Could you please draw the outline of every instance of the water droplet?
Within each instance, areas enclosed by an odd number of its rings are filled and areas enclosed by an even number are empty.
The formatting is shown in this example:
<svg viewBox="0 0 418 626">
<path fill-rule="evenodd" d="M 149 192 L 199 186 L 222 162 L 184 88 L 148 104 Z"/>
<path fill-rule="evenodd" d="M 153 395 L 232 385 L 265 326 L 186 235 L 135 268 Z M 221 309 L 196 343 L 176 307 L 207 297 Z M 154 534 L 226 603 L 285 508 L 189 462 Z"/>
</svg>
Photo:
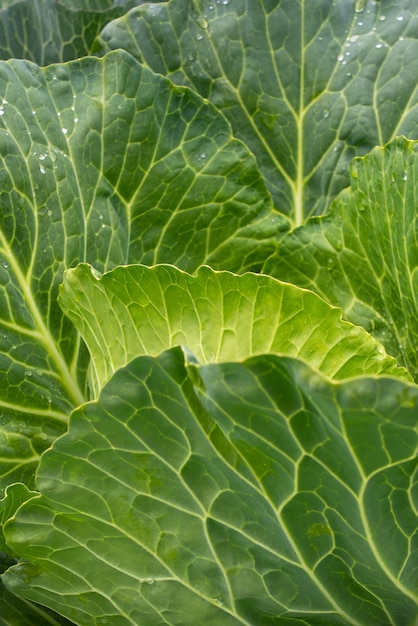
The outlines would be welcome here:
<svg viewBox="0 0 418 626">
<path fill-rule="evenodd" d="M 39 369 L 36 369 L 35 372 L 37 376 L 42 377 L 43 375 L 43 371 Z"/>
<path fill-rule="evenodd" d="M 78 123 L 79 122 L 79 118 L 75 117 L 74 119 L 74 123 Z"/>
<path fill-rule="evenodd" d="M 382 21 L 386 20 L 386 16 L 385 15 L 381 15 L 380 17 L 379 15 L 379 20 Z"/>
<path fill-rule="evenodd" d="M 330 113 L 329 109 L 325 108 L 324 107 L 323 114 L 323 118 L 327 119 L 329 117 Z"/>
<path fill-rule="evenodd" d="M 406 172 L 403 172 L 402 178 L 405 182 L 408 178 L 408 176 Z"/>
<path fill-rule="evenodd" d="M 62 128 L 62 132 L 63 134 L 67 134 L 68 130 L 67 128 Z"/>
<path fill-rule="evenodd" d="M 199 32 L 196 36 L 196 40 L 201 41 L 203 39 L 203 35 L 200 33 Z"/>
<path fill-rule="evenodd" d="M 8 103 L 7 99 L 3 98 L 2 99 L 2 104 L 8 104 Z"/>
<path fill-rule="evenodd" d="M 349 40 L 351 43 L 355 43 L 359 38 L 359 36 L 358 35 L 355 35 L 351 36 Z"/>
<path fill-rule="evenodd" d="M 31 370 L 26 370 L 25 372 L 25 376 L 30 377 L 32 377 L 33 373 Z"/>
<path fill-rule="evenodd" d="M 43 153 L 45 154 L 41 154 L 39 157 L 39 161 L 40 159 L 41 161 L 46 159 L 47 155 L 48 157 L 47 153 Z"/>
<path fill-rule="evenodd" d="M 0 116 L 4 115 L 4 110 L 1 106 L 0 109 Z"/>
<path fill-rule="evenodd" d="M 39 437 L 40 437 L 41 440 L 45 441 L 49 438 L 48 437 L 46 433 L 40 433 Z"/>
<path fill-rule="evenodd" d="M 345 55 L 342 54 L 338 55 L 337 60 L 341 62 L 342 61 L 344 60 L 344 56 Z"/>
<path fill-rule="evenodd" d="M 368 0 L 356 0 L 354 8 L 355 12 L 359 12 L 358 13 L 363 11 L 366 5 L 367 1 Z"/>
<path fill-rule="evenodd" d="M 51 217 L 53 213 L 52 214 L 52 210 L 48 210 L 47 213 L 48 216 Z"/>
<path fill-rule="evenodd" d="M 206 158 L 206 154 L 205 153 L 201 153 L 200 156 L 201 159 L 205 159 Z"/>
<path fill-rule="evenodd" d="M 382 48 L 383 44 L 381 43 L 377 43 L 375 47 L 379 49 Z"/>
<path fill-rule="evenodd" d="M 40 170 L 41 174 L 46 174 L 46 168 L 42 165 L 40 165 Z"/>
<path fill-rule="evenodd" d="M 403 21 L 404 17 L 405 16 L 397 16 L 396 19 L 398 21 Z"/>
</svg>

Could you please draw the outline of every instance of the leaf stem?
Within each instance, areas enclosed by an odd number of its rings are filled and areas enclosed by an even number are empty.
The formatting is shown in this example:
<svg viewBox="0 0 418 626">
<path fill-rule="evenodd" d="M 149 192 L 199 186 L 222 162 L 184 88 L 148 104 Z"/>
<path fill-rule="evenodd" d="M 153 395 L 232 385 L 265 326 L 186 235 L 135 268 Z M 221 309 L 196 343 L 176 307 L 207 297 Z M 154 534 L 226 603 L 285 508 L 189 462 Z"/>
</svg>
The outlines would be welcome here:
<svg viewBox="0 0 418 626">
<path fill-rule="evenodd" d="M 79 387 L 77 380 L 72 376 L 68 366 L 63 356 L 42 317 L 28 282 L 22 272 L 18 263 L 2 233 L 0 233 L 1 242 L 7 255 L 10 265 L 23 293 L 23 295 L 39 333 L 39 339 L 46 349 L 56 367 L 64 386 L 68 392 L 70 398 L 77 406 L 85 402 L 85 397 Z"/>
</svg>

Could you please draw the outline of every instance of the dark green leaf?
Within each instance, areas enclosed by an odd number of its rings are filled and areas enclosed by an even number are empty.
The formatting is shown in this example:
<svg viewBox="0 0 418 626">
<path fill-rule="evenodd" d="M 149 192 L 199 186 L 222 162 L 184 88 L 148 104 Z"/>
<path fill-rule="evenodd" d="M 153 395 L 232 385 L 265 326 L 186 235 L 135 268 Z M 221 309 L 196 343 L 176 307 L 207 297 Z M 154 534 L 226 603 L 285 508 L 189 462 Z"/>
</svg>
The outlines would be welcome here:
<svg viewBox="0 0 418 626">
<path fill-rule="evenodd" d="M 416 77 L 418 70 L 418 4 L 413 0 L 337 0 L 172 0 L 168 3 L 144 5 L 111 22 L 101 33 L 100 44 L 103 50 L 122 47 L 146 62 L 152 69 L 169 77 L 175 82 L 188 85 L 212 101 L 229 119 L 236 135 L 245 141 L 255 154 L 278 208 L 290 216 L 298 226 L 310 215 L 324 212 L 335 195 L 348 184 L 348 165 L 354 155 L 362 155 L 401 133 L 418 140 L 418 122 Z"/>
<path fill-rule="evenodd" d="M 356 324 L 361 325 L 384 344 L 388 352 L 397 358 L 399 363 L 406 366 L 412 376 L 418 380 L 418 311 L 416 297 L 418 285 L 417 223 L 418 173 L 418 144 L 399 137 L 384 148 L 376 148 L 369 156 L 353 161 L 351 168 L 351 188 L 344 191 L 335 202 L 329 216 L 314 218 L 285 238 L 278 251 L 265 265 L 265 271 L 281 279 L 312 289 L 330 302 L 341 307 L 345 318 Z"/>
<path fill-rule="evenodd" d="M 66 429 L 68 413 L 84 400 L 84 358 L 80 360 L 80 340 L 71 324 L 64 317 L 55 299 L 64 269 L 88 260 L 101 270 L 131 261 L 149 263 L 172 262 L 191 271 L 205 261 L 240 271 L 252 266 L 259 267 L 268 250 L 273 251 L 278 232 L 289 224 L 272 210 L 271 200 L 252 156 L 242 143 L 232 138 L 229 125 L 216 109 L 190 90 L 177 87 L 140 66 L 130 55 L 120 51 L 101 59 L 85 58 L 69 64 L 55 65 L 42 69 L 26 61 L 0 62 L 0 489 L 17 480 L 32 486 L 33 472 L 41 453 Z"/>
<path fill-rule="evenodd" d="M 6 528 L 7 542 L 30 563 L 19 563 L 2 576 L 4 583 L 19 595 L 58 610 L 81 626 L 99 623 L 118 625 L 196 625 L 196 618 L 206 626 L 315 626 L 407 626 L 417 617 L 416 574 L 417 490 L 412 486 L 417 474 L 417 387 L 392 378 L 365 377 L 334 384 L 299 361 L 266 354 L 240 363 L 184 366 L 183 352 L 177 347 L 156 358 L 139 357 L 114 375 L 96 402 L 83 406 L 72 415 L 69 431 L 42 458 L 36 483 L 42 495 L 26 502 Z"/>
</svg>

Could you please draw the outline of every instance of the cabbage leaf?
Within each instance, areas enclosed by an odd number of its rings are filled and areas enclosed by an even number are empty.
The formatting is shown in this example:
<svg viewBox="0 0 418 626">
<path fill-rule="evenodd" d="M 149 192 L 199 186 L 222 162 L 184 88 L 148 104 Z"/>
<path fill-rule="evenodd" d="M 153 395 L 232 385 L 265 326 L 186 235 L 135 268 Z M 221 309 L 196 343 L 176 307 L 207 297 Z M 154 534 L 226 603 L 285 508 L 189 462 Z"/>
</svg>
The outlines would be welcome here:
<svg viewBox="0 0 418 626">
<path fill-rule="evenodd" d="M 326 624 L 330 626 L 407 626 L 417 614 L 416 579 L 417 490 L 411 477 L 417 476 L 417 386 L 381 375 L 334 383 L 299 360 L 272 355 L 261 355 L 239 362 L 200 365 L 177 346 L 156 357 L 140 356 L 117 371 L 102 390 L 98 400 L 78 408 L 71 417 L 69 431 L 42 456 L 36 480 L 41 496 L 29 499 L 5 526 L 6 540 L 24 560 L 10 568 L 1 578 L 8 588 L 22 597 L 52 608 L 81 626 L 93 623 L 126 626 L 137 624 L 196 625 L 196 615 L 205 626 Z"/>
</svg>

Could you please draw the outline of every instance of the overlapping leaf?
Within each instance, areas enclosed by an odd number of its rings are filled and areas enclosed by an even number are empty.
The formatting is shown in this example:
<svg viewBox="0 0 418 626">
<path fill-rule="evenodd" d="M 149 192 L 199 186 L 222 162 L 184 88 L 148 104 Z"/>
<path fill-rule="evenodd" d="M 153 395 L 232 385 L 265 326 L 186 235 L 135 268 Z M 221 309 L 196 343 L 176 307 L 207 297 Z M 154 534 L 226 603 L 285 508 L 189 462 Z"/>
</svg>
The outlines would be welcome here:
<svg viewBox="0 0 418 626">
<path fill-rule="evenodd" d="M 1 610 L 0 617 L 0 626 L 71 626 L 71 622 L 47 609 L 17 597 L 0 584 L 0 606 Z"/>
<path fill-rule="evenodd" d="M 113 3 L 97 2 L 85 0 L 77 6 L 64 0 L 17 0 L 0 3 L 0 59 L 5 60 L 12 58 L 27 59 L 42 65 L 76 59 L 91 53 L 92 44 L 104 26 L 112 20 L 122 15 L 131 7 L 141 3 L 137 1 Z"/>
<path fill-rule="evenodd" d="M 145 69 L 126 53 L 116 52 L 103 59 L 86 58 L 71 64 L 53 65 L 43 69 L 24 61 L 12 61 L 0 64 L 0 488 L 16 480 L 31 483 L 33 471 L 43 450 L 66 428 L 68 412 L 83 401 L 83 380 L 79 357 L 79 339 L 71 324 L 65 319 L 55 299 L 64 269 L 86 259 L 101 270 L 129 261 L 168 261 L 193 270 L 202 262 L 225 263 L 235 270 L 258 262 L 273 245 L 269 237 L 288 224 L 272 212 L 270 198 L 256 168 L 254 159 L 242 144 L 232 138 L 228 124 L 213 107 L 188 90 L 174 86 Z M 266 235 L 267 241 L 257 244 Z"/>
<path fill-rule="evenodd" d="M 400 364 L 404 364 L 414 378 L 418 379 L 418 360 L 417 353 L 418 331 L 417 283 L 418 269 L 417 223 L 418 181 L 418 144 L 399 137 L 384 148 L 377 148 L 369 155 L 353 162 L 351 170 L 351 188 L 343 192 L 335 202 L 329 215 L 321 218 L 313 218 L 304 226 L 291 233 L 279 247 L 278 252 L 266 263 L 265 271 L 275 276 L 312 289 L 331 302 L 341 307 L 345 318 L 364 327 L 384 344 L 388 352 L 397 358 Z"/>
<path fill-rule="evenodd" d="M 60 305 L 79 331 L 89 350 L 93 367 L 93 386 L 99 390 L 114 371 L 140 354 L 155 355 L 175 345 L 185 345 L 203 363 L 241 360 L 255 354 L 274 352 L 302 358 L 329 376 L 340 379 L 361 374 L 383 373 L 404 377 L 406 371 L 396 367 L 396 362 L 384 353 L 382 346 L 361 329 L 341 320 L 341 311 L 328 305 L 313 293 L 275 280 L 270 277 L 248 273 L 240 276 L 227 272 L 217 272 L 202 266 L 193 277 L 172 266 L 157 266 L 152 268 L 136 265 L 116 268 L 101 277 L 86 264 L 66 272 L 59 298 Z"/>
<path fill-rule="evenodd" d="M 141 6 L 105 27 L 100 38 L 102 49 L 125 48 L 148 64 L 152 69 L 170 77 L 175 82 L 188 85 L 209 99 L 226 114 L 237 137 L 242 138 L 253 150 L 278 207 L 292 218 L 297 225 L 310 215 L 324 212 L 335 195 L 348 184 L 348 165 L 353 156 L 362 154 L 402 133 L 418 140 L 418 96 L 416 78 L 418 67 L 418 5 L 412 0 L 339 0 L 335 2 L 320 0 L 172 0 L 167 3 Z"/>
<path fill-rule="evenodd" d="M 368 377 L 333 384 L 299 361 L 266 354 L 240 363 L 185 366 L 181 348 L 175 348 L 157 357 L 139 357 L 116 373 L 95 403 L 87 404 L 72 415 L 69 431 L 42 458 L 37 479 L 42 496 L 27 501 L 6 528 L 6 538 L 15 551 L 29 560 L 11 568 L 2 578 L 8 587 L 21 596 L 49 606 L 81 625 L 109 623 L 121 626 L 139 624 L 196 625 L 196 615 L 204 626 L 256 626 L 324 624 L 331 626 L 406 626 L 417 616 L 416 573 L 417 492 L 413 485 L 417 467 L 417 387 L 392 378 Z"/>
</svg>

